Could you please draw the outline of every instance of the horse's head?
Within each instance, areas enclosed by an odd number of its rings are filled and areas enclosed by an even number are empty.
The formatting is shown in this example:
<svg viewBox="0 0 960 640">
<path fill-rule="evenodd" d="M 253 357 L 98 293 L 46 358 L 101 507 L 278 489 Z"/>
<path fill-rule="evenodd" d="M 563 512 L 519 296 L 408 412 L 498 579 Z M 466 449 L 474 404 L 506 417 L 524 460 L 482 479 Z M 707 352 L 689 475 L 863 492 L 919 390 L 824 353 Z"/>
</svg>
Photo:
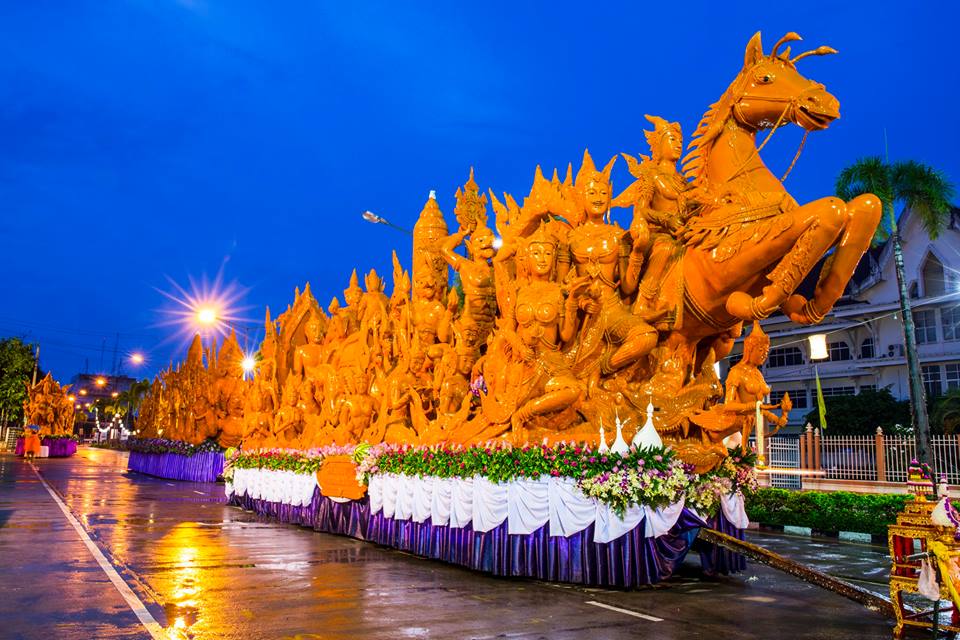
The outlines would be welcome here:
<svg viewBox="0 0 960 640">
<path fill-rule="evenodd" d="M 825 55 L 837 52 L 831 47 L 821 47 L 801 54 L 791 59 L 789 45 L 783 52 L 778 54 L 778 49 L 787 42 L 801 40 L 800 36 L 792 32 L 787 34 L 776 43 L 769 55 L 763 53 L 760 33 L 756 32 L 746 46 L 744 66 L 733 86 L 733 110 L 736 118 L 744 125 L 754 129 L 770 128 L 780 121 L 794 123 L 809 131 L 826 129 L 833 120 L 839 117 L 839 102 L 823 85 L 810 80 L 799 74 L 795 66 L 798 60 L 811 55 Z"/>
</svg>

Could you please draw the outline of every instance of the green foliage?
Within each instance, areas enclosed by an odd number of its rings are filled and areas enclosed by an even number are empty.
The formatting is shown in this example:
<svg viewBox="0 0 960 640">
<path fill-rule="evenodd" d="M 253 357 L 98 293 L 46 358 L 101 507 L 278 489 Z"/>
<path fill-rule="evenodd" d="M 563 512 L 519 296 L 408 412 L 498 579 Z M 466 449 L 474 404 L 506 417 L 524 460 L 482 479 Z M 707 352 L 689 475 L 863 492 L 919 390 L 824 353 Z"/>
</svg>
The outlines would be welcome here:
<svg viewBox="0 0 960 640">
<path fill-rule="evenodd" d="M 936 239 L 945 227 L 950 215 L 951 201 L 955 195 L 954 186 L 943 173 L 925 164 L 913 161 L 887 163 L 877 157 L 867 157 L 859 160 L 842 171 L 838 177 L 835 189 L 839 198 L 848 200 L 865 193 L 873 193 L 879 197 L 887 214 L 881 221 L 874 239 L 880 242 L 890 236 L 894 228 L 893 211 L 895 203 L 900 203 L 911 209 L 912 213 L 919 216 L 922 225 L 932 239 Z"/>
<path fill-rule="evenodd" d="M 263 452 L 242 453 L 233 458 L 232 467 L 243 469 L 265 469 L 277 471 L 290 471 L 301 474 L 315 474 L 323 464 L 323 456 L 311 456 L 302 452 L 263 451 Z"/>
<path fill-rule="evenodd" d="M 931 428 L 935 431 L 941 429 L 944 434 L 950 435 L 956 433 L 960 430 L 960 389 L 952 389 L 945 394 L 934 401 L 931 417 Z"/>
<path fill-rule="evenodd" d="M 746 511 L 751 521 L 767 525 L 802 526 L 825 532 L 850 531 L 880 535 L 886 535 L 887 525 L 895 523 L 897 515 L 912 498 L 904 494 L 887 495 L 875 494 L 858 494 L 840 491 L 833 492 L 795 491 L 772 488 L 765 488 L 747 496 Z"/>
<path fill-rule="evenodd" d="M 27 398 L 27 385 L 31 380 L 35 366 L 34 345 L 26 344 L 18 338 L 8 338 L 0 341 L 0 411 L 7 415 L 7 422 L 12 422 L 22 420 L 24 402 Z"/>
<path fill-rule="evenodd" d="M 828 425 L 827 435 L 873 435 L 878 427 L 882 427 L 885 434 L 893 434 L 909 430 L 911 423 L 910 407 L 909 402 L 896 400 L 887 388 L 873 391 L 866 390 L 852 396 L 825 397 L 825 401 Z M 805 421 L 816 427 L 820 427 L 818 411 L 815 406 L 805 417 Z"/>
</svg>

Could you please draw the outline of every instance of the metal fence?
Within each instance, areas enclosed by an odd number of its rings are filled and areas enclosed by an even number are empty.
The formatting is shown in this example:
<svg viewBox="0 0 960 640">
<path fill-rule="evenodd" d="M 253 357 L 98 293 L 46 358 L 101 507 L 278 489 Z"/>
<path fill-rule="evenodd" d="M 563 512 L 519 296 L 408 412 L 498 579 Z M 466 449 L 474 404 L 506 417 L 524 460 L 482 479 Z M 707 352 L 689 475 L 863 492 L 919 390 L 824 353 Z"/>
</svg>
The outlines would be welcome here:
<svg viewBox="0 0 960 640">
<path fill-rule="evenodd" d="M 769 466 L 821 470 L 825 479 L 867 482 L 906 482 L 910 462 L 916 458 L 916 439 L 912 436 L 887 436 L 879 429 L 874 436 L 823 436 L 816 429 L 794 437 L 777 437 L 769 439 Z M 949 484 L 960 484 L 960 435 L 940 436 L 931 437 L 931 452 L 937 474 L 946 474 Z M 786 476 L 779 481 L 773 473 L 772 485 L 787 488 L 800 488 L 802 477 L 795 476 L 789 481 Z"/>
<path fill-rule="evenodd" d="M 800 469 L 801 463 L 799 437 L 786 435 L 767 438 L 765 443 L 767 462 L 768 466 L 780 468 Z M 789 489 L 802 489 L 801 477 L 796 474 L 784 474 L 770 473 L 770 484 L 774 487 Z M 755 447 L 755 440 L 751 437 L 750 444 Z"/>
</svg>

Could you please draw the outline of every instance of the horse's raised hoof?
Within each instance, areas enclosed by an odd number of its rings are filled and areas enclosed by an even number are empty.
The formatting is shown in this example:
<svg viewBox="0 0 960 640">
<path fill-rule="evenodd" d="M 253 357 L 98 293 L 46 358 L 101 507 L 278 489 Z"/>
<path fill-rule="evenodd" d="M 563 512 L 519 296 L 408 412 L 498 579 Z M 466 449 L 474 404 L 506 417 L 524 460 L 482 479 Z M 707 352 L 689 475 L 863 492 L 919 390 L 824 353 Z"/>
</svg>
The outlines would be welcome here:
<svg viewBox="0 0 960 640">
<path fill-rule="evenodd" d="M 746 321 L 761 320 L 766 318 L 771 314 L 774 309 L 764 309 L 762 303 L 763 296 L 757 297 L 753 297 L 746 293 L 738 291 L 730 294 L 726 301 L 725 306 L 727 312 L 737 318 Z"/>
<path fill-rule="evenodd" d="M 781 307 L 784 314 L 794 322 L 800 324 L 811 324 L 811 322 L 804 317 L 803 310 L 807 303 L 807 299 L 803 296 L 798 294 L 794 294 L 789 297 L 785 303 Z"/>
<path fill-rule="evenodd" d="M 820 322 L 824 319 L 824 313 L 819 312 L 816 308 L 813 300 L 807 300 L 804 296 L 797 294 L 793 294 L 782 306 L 782 311 L 795 323 L 806 325 L 816 324 Z"/>
<path fill-rule="evenodd" d="M 730 294 L 726 301 L 725 305 L 726 311 L 733 316 L 742 320 L 749 321 L 754 319 L 751 314 L 751 306 L 753 298 L 748 293 L 738 291 Z"/>
</svg>

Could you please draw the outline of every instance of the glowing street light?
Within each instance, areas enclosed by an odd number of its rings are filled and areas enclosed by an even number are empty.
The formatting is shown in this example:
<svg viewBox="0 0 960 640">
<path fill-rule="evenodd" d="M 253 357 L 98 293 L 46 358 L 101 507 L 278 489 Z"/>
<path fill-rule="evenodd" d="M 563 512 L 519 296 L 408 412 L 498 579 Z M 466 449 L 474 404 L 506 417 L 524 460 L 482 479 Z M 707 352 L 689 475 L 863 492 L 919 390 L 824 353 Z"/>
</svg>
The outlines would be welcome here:
<svg viewBox="0 0 960 640">
<path fill-rule="evenodd" d="M 826 334 L 815 334 L 808 336 L 808 338 L 810 349 L 810 356 L 811 360 L 825 360 L 829 357 L 826 340 Z"/>
<path fill-rule="evenodd" d="M 198 323 L 203 326 L 212 326 L 217 323 L 218 315 L 216 309 L 209 307 L 203 307 L 197 310 L 196 318 Z"/>
<path fill-rule="evenodd" d="M 250 355 L 248 355 L 243 358 L 241 365 L 244 372 L 247 374 L 253 373 L 256 367 L 256 361 L 254 357 Z"/>
<path fill-rule="evenodd" d="M 131 354 L 130 359 L 133 364 L 139 365 L 144 363 L 145 359 L 143 355 L 138 352 L 134 352 L 136 353 Z"/>
<path fill-rule="evenodd" d="M 96 386 L 101 387 L 102 387 L 106 386 L 107 382 L 107 380 L 103 377 L 97 377 L 95 381 Z"/>
<path fill-rule="evenodd" d="M 115 391 L 111 393 L 111 397 L 113 398 L 117 398 L 119 395 L 119 393 Z"/>
<path fill-rule="evenodd" d="M 82 396 L 86 396 L 87 394 L 87 390 L 85 389 L 81 389 L 80 388 L 79 393 Z"/>
</svg>

